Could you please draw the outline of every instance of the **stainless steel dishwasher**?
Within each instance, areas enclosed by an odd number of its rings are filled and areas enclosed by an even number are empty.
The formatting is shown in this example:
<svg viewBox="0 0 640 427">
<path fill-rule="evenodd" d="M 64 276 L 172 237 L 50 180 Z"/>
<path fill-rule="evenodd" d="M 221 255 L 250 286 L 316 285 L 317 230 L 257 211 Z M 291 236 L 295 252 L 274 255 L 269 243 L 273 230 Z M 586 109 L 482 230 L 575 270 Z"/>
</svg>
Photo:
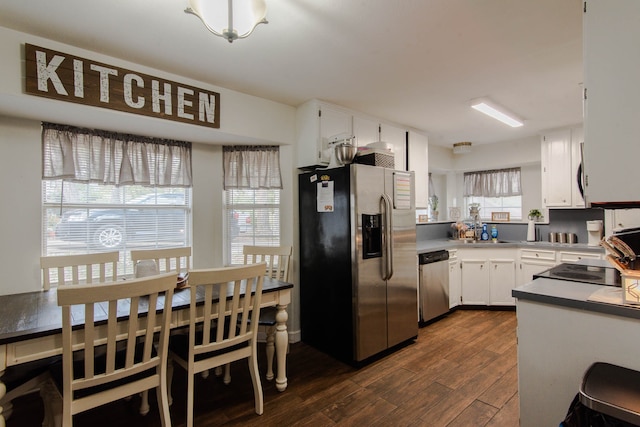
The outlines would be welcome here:
<svg viewBox="0 0 640 427">
<path fill-rule="evenodd" d="M 448 262 L 449 256 L 449 252 L 445 250 L 438 250 L 419 254 L 419 305 L 420 319 L 421 323 L 427 322 L 448 312 L 449 310 L 449 267 Z"/>
</svg>

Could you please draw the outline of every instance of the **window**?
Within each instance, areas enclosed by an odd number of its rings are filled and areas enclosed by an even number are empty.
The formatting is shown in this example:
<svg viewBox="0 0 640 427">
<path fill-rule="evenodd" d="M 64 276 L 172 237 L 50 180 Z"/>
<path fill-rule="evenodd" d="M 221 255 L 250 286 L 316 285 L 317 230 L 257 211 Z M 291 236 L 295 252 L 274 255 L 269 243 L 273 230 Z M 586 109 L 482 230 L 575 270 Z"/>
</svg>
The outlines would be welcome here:
<svg viewBox="0 0 640 427">
<path fill-rule="evenodd" d="M 238 189 L 225 190 L 225 198 L 226 246 L 225 251 L 227 264 L 243 264 L 243 245 L 280 246 L 280 190 L 264 189 L 260 190 Z"/>
<path fill-rule="evenodd" d="M 191 200 L 191 144 L 187 143 L 132 136 L 43 123 L 42 238 L 42 252 L 43 256 L 60 255 L 74 255 L 119 250 L 121 254 L 118 269 L 119 275 L 133 275 L 133 267 L 129 254 L 130 250 L 170 247 L 191 246 L 192 205 Z"/>
<path fill-rule="evenodd" d="M 464 198 L 465 206 L 465 211 L 469 213 L 469 207 L 471 203 L 479 203 L 481 208 L 480 211 L 481 220 L 490 221 L 492 212 L 509 212 L 511 220 L 522 220 L 522 196 L 496 197 L 479 197 L 469 196 Z"/>
<path fill-rule="evenodd" d="M 510 212 L 510 218 L 515 220 L 522 219 L 522 202 L 520 178 L 520 168 L 505 169 L 484 171 L 470 172 L 464 174 L 464 196 L 465 210 L 468 211 L 470 203 L 480 203 L 480 214 L 482 220 L 491 220 L 491 212 Z"/>
<path fill-rule="evenodd" d="M 226 230 L 224 256 L 226 264 L 243 264 L 243 245 L 276 246 L 280 245 L 280 194 L 282 187 L 279 160 L 279 148 L 272 146 L 224 146 L 223 151 L 224 185 L 224 217 Z"/>
<path fill-rule="evenodd" d="M 70 183 L 59 180 L 44 180 L 43 185 L 43 255 L 70 255 L 118 250 L 122 252 L 118 268 L 119 274 L 128 275 L 133 273 L 133 267 L 128 254 L 131 249 L 144 249 L 185 246 L 191 246 L 191 190 L 187 188 L 152 188 L 141 186 L 116 186 L 91 183 Z"/>
</svg>

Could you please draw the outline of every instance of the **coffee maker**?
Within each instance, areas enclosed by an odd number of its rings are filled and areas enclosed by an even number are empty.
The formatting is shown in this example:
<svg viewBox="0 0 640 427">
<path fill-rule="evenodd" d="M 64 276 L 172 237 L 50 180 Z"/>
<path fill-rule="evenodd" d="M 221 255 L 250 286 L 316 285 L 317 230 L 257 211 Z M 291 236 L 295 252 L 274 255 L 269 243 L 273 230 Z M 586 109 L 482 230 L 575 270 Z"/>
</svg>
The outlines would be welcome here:
<svg viewBox="0 0 640 427">
<path fill-rule="evenodd" d="M 603 235 L 603 220 L 593 220 L 591 221 L 586 221 L 587 230 L 588 234 L 588 246 L 599 246 L 601 240 Z"/>
</svg>

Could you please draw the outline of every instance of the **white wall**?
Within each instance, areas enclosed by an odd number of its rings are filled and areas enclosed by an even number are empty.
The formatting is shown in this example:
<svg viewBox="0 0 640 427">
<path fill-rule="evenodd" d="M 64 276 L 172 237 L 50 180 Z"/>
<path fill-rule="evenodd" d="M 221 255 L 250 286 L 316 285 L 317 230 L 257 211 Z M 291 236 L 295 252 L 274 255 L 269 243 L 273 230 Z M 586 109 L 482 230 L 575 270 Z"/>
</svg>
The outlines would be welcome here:
<svg viewBox="0 0 640 427">
<path fill-rule="evenodd" d="M 40 123 L 22 119 L 11 119 L 0 115 L 0 178 L 0 195 L 2 202 L 0 213 L 1 234 L 0 247 L 0 271 L 4 272 L 3 280 L 0 284 L 0 295 L 41 290 L 41 278 L 39 266 L 41 253 L 41 162 Z"/>
<path fill-rule="evenodd" d="M 104 55 L 5 28 L 0 26 L 0 95 L 0 114 L 12 117 L 21 117 L 44 121 L 165 138 L 180 139 L 193 142 L 212 143 L 293 144 L 295 140 L 295 108 L 290 106 L 197 81 Z M 220 129 L 216 129 L 127 113 L 44 98 L 24 93 L 25 79 L 24 43 L 28 43 L 150 75 L 220 93 Z"/>
</svg>

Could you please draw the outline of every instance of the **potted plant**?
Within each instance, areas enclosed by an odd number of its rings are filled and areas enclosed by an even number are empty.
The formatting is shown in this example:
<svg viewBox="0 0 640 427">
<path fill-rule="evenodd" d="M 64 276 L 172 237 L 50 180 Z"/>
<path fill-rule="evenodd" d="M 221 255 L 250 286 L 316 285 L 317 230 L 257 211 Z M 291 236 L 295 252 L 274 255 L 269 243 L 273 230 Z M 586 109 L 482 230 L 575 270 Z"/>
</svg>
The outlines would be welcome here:
<svg viewBox="0 0 640 427">
<path fill-rule="evenodd" d="M 532 209 L 529 211 L 528 218 L 531 220 L 539 221 L 543 216 L 540 210 L 536 209 Z"/>
</svg>

